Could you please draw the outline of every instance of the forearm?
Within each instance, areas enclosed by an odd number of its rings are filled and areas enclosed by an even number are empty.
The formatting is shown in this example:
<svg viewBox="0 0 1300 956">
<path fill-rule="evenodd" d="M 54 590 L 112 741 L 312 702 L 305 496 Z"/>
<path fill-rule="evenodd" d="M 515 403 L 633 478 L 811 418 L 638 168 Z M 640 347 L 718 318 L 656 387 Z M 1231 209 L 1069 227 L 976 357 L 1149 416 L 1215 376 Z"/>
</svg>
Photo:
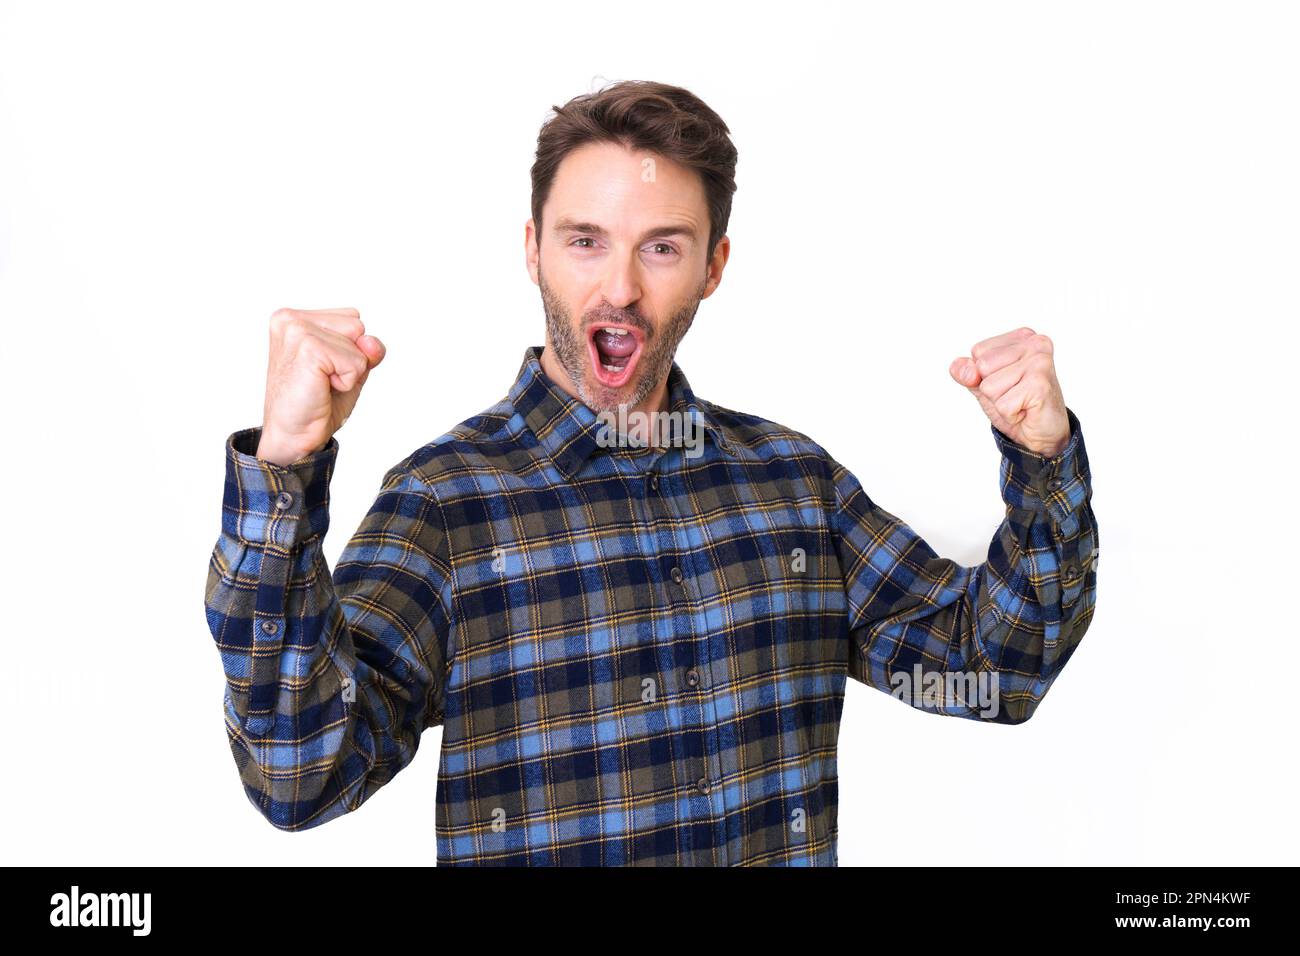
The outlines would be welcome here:
<svg viewBox="0 0 1300 956">
<path fill-rule="evenodd" d="M 972 571 L 967 599 L 976 610 L 962 638 L 972 645 L 974 659 L 999 676 L 1002 715 L 997 721 L 1018 723 L 1030 717 L 1079 644 L 1091 623 L 1096 597 L 1095 553 L 1097 546 L 1097 521 L 1091 505 L 1091 474 L 1077 418 L 1070 412 L 1071 430 L 1066 442 L 1053 456 L 1039 455 L 1014 444 L 994 428 L 995 438 L 1003 453 L 999 481 L 1007 512 L 990 545 L 987 561 Z"/>
<path fill-rule="evenodd" d="M 1085 502 L 1061 519 L 1044 510 L 1029 511 L 1010 508 L 990 547 L 988 560 L 972 572 L 965 601 L 978 612 L 969 616 L 959 636 L 965 657 L 998 676 L 1000 704 L 995 722 L 1020 723 L 1031 716 L 1083 638 L 1091 623 L 1096 600 L 1096 574 L 1093 560 L 1098 528 L 1090 503 Z"/>
<path fill-rule="evenodd" d="M 365 607 L 377 608 L 379 601 L 345 601 L 330 574 L 320 548 L 328 523 L 328 483 L 336 447 L 288 467 L 269 467 L 246 453 L 256 435 L 244 432 L 241 451 L 228 444 L 228 479 L 222 532 L 210 560 L 206 593 L 207 618 L 226 672 L 226 724 L 230 745 L 249 799 L 274 826 L 291 831 L 316 826 L 353 809 L 411 760 L 424 719 L 422 687 L 432 679 L 431 672 L 414 673 L 405 661 L 369 654 L 375 666 L 359 661 L 358 646 L 376 647 L 365 620 Z M 357 598 L 384 592 L 394 572 L 382 566 L 360 566 L 345 590 Z"/>
<path fill-rule="evenodd" d="M 226 673 L 225 718 L 229 742 L 248 797 L 274 826 L 292 830 L 317 825 L 350 809 L 347 784 L 352 783 L 347 760 L 353 750 L 354 718 L 345 701 L 352 678 L 346 663 L 346 631 L 330 625 L 332 598 L 327 577 L 317 573 L 318 545 L 310 542 L 285 553 L 222 536 L 210 563 L 205 600 L 209 624 Z"/>
<path fill-rule="evenodd" d="M 1048 460 L 997 438 L 1003 453 L 1000 488 L 1007 509 L 982 564 L 970 568 L 940 556 L 902 520 L 877 506 L 843 468 L 837 480 L 837 530 L 850 611 L 851 675 L 918 708 L 941 714 L 1014 724 L 1029 718 L 1087 630 L 1095 601 L 1095 572 L 1092 559 L 1097 540 L 1086 454 L 1073 417 L 1071 439 L 1061 454 Z M 934 693 L 940 683 L 965 695 Z"/>
</svg>

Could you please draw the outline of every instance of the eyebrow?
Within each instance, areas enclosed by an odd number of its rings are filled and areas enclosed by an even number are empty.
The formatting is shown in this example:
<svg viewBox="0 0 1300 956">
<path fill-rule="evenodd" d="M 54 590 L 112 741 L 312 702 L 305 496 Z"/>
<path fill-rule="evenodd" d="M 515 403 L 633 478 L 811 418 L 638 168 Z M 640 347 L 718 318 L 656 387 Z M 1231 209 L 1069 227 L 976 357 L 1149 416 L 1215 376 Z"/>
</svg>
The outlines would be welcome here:
<svg viewBox="0 0 1300 956">
<path fill-rule="evenodd" d="M 552 228 L 555 233 L 578 233 L 586 235 L 598 236 L 603 238 L 608 236 L 607 230 L 597 224 L 573 220 L 566 217 L 558 219 Z M 680 236 L 695 242 L 697 236 L 694 228 L 686 223 L 671 223 L 646 230 L 638 241 L 643 242 L 653 237 L 670 236 Z"/>
</svg>

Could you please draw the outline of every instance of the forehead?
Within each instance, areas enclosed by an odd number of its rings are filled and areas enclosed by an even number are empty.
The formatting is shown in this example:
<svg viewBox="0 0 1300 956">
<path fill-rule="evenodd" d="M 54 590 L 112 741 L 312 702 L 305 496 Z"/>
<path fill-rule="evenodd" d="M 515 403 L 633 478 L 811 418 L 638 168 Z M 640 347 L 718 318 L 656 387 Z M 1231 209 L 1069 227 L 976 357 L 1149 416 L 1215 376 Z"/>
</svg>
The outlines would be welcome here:
<svg viewBox="0 0 1300 956">
<path fill-rule="evenodd" d="M 629 223 L 672 215 L 698 225 L 707 219 L 706 198 L 700 176 L 694 171 L 664 156 L 645 150 L 633 150 L 616 143 L 589 143 L 572 151 L 561 161 L 545 206 L 544 219 L 553 223 L 558 216 L 607 221 L 612 226 L 623 220 Z"/>
</svg>

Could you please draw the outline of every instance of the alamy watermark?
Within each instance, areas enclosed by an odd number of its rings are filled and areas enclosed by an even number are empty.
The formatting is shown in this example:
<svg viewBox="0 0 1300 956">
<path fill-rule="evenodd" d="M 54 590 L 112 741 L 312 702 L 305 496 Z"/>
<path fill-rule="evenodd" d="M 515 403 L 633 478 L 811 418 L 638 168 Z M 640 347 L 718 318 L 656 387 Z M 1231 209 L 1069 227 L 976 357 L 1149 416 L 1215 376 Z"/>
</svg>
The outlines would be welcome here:
<svg viewBox="0 0 1300 956">
<path fill-rule="evenodd" d="M 890 677 L 891 695 L 916 707 L 961 706 L 979 708 L 981 718 L 994 718 L 998 714 L 1000 689 L 997 671 L 924 671 L 920 664 L 915 664 L 911 672 L 899 670 Z"/>
<path fill-rule="evenodd" d="M 596 436 L 599 447 L 646 447 L 651 444 L 661 447 L 682 447 L 686 458 L 698 458 L 703 452 L 704 435 L 702 422 L 687 411 L 628 411 L 627 406 L 621 403 L 616 411 L 604 410 L 597 414 L 599 425 Z M 644 442 L 633 437 L 632 430 L 646 437 Z"/>
<path fill-rule="evenodd" d="M 57 927 L 130 927 L 134 936 L 148 936 L 151 928 L 151 892 L 119 893 L 82 893 L 79 886 L 73 885 L 69 893 L 56 893 L 51 898 L 50 925 Z"/>
</svg>

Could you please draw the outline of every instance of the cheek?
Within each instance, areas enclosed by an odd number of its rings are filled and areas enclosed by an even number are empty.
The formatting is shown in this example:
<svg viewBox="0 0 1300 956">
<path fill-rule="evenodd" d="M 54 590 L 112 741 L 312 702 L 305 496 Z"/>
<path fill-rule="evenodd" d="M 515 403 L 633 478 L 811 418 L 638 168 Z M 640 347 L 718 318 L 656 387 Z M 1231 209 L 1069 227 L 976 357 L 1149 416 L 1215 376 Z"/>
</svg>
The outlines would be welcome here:
<svg viewBox="0 0 1300 956">
<path fill-rule="evenodd" d="M 589 297 L 582 284 L 575 281 L 573 276 L 560 269 L 555 268 L 554 264 L 549 263 L 541 271 L 541 284 L 543 292 L 554 307 L 558 307 L 574 322 L 578 322 L 583 314 Z"/>
<path fill-rule="evenodd" d="M 665 316 L 669 316 L 693 304 L 702 297 L 707 281 L 707 276 L 702 276 L 694 272 L 688 272 L 682 270 L 681 274 L 675 278 L 671 290 L 667 290 L 663 300 L 663 312 Z"/>
<path fill-rule="evenodd" d="M 556 278 L 553 288 L 563 301 L 573 317 L 578 320 L 589 311 L 600 306 L 603 300 L 600 283 L 597 278 L 574 273 L 569 273 Z"/>
</svg>

